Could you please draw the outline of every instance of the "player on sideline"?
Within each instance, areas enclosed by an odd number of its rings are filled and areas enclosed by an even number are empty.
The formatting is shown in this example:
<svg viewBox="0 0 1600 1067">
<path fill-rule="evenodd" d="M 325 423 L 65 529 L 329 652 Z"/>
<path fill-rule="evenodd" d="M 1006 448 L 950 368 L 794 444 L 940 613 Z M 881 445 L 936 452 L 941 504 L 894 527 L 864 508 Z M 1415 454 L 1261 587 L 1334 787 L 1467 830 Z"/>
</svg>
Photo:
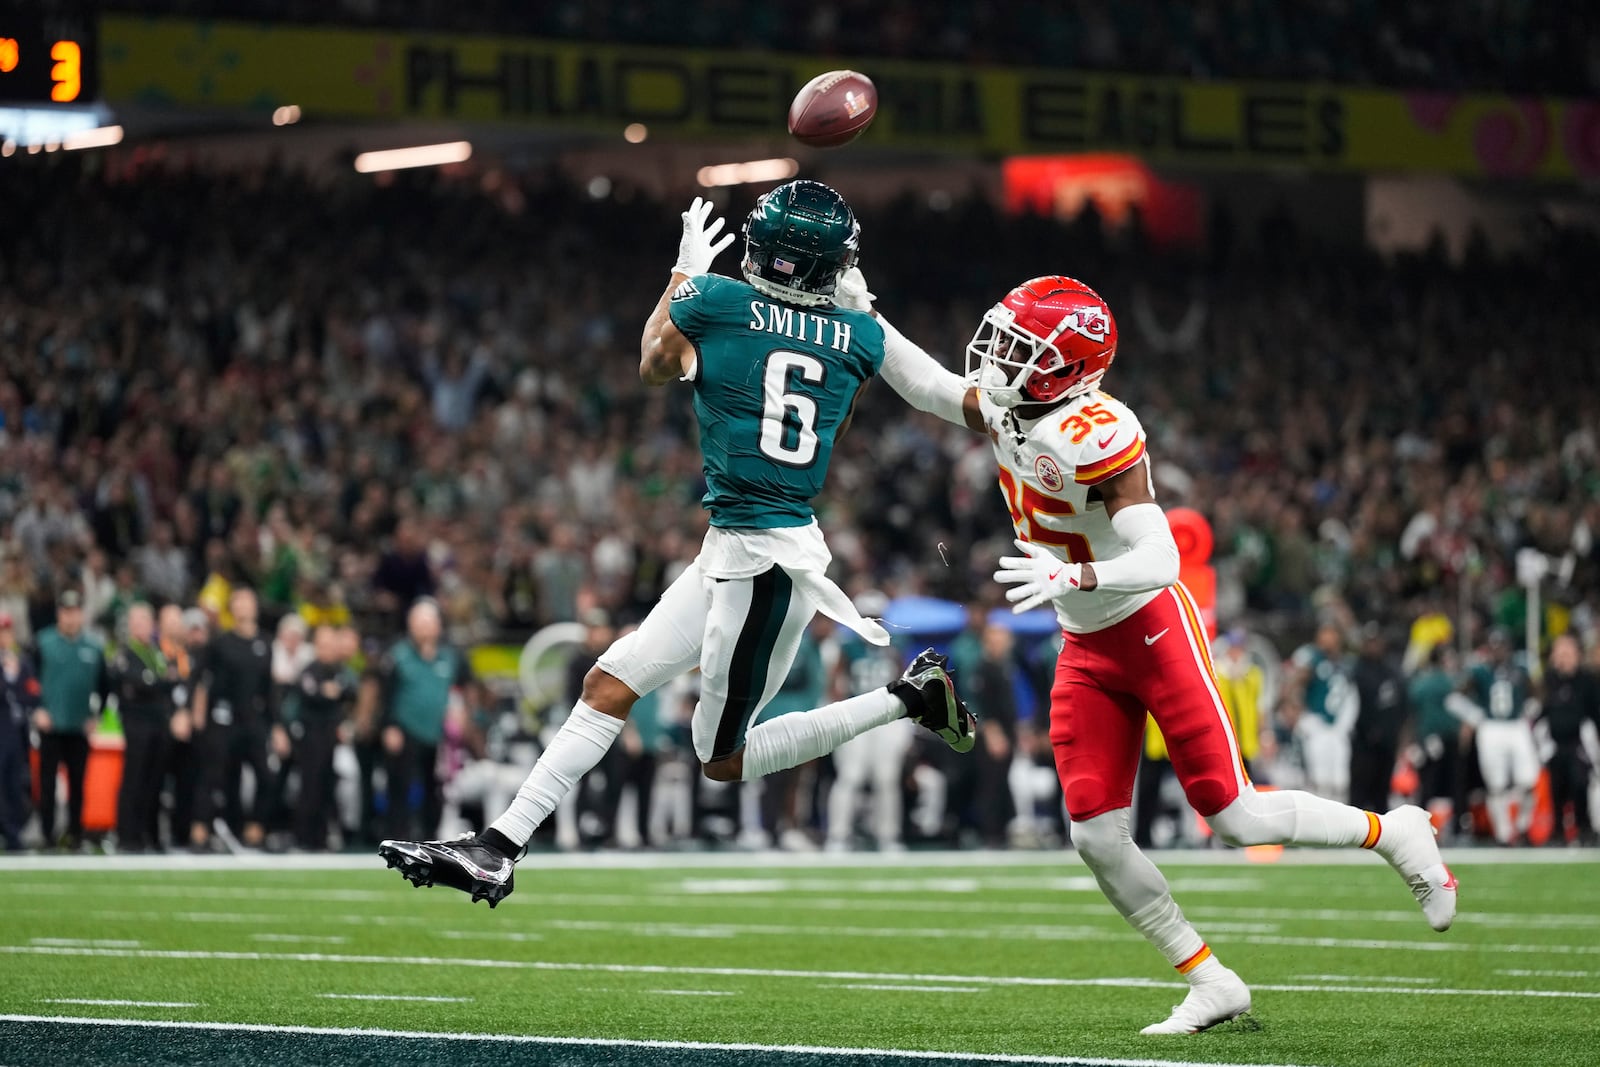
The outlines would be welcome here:
<svg viewBox="0 0 1600 1067">
<path fill-rule="evenodd" d="M 943 657 L 927 649 L 891 684 L 823 707 L 751 725 L 783 683 L 808 622 L 819 610 L 878 646 L 890 643 L 883 626 L 862 617 L 824 573 L 831 558 L 808 502 L 821 490 L 836 437 L 848 426 L 858 395 L 884 362 L 883 332 L 870 315 L 834 305 L 836 281 L 856 260 L 860 229 L 845 199 L 824 184 L 801 180 L 780 186 L 761 197 L 745 224 L 744 282 L 708 273 L 714 257 L 735 239 L 699 197 L 684 214 L 678 261 L 641 337 L 640 377 L 651 386 L 691 382 L 702 447 L 710 526 L 698 557 L 666 591 L 639 628 L 611 645 L 585 679 L 581 697 L 506 811 L 482 835 L 445 842 L 384 841 L 378 853 L 416 885 L 445 884 L 496 904 L 513 890 L 513 863 L 538 825 L 615 741 L 636 699 L 697 666 L 702 670 L 701 699 L 691 721 L 692 744 L 707 776 L 718 781 L 749 780 L 820 757 L 859 734 L 906 716 L 936 733 L 959 752 L 972 748 L 974 722 L 957 697 Z"/>
<path fill-rule="evenodd" d="M 1475 729 L 1475 748 L 1487 793 L 1487 805 L 1494 837 L 1501 846 L 1527 842 L 1534 806 L 1533 794 L 1541 766 L 1531 722 L 1539 707 L 1527 672 L 1514 663 L 1512 642 L 1506 630 L 1496 628 L 1489 630 L 1487 656 L 1469 669 L 1462 683 L 1462 690 L 1445 698 L 1445 708 Z"/>
<path fill-rule="evenodd" d="M 1426 811 L 1410 805 L 1379 815 L 1298 791 L 1256 792 L 1246 775 L 1233 729 L 1216 686 L 1206 635 L 1195 600 L 1178 581 L 1179 556 L 1167 522 L 1154 497 L 1145 435 L 1133 411 L 1097 388 L 1116 353 L 1117 331 L 1110 311 L 1094 290 L 1068 277 L 1039 277 L 1016 287 L 988 312 L 968 348 L 968 379 L 946 370 L 879 316 L 886 338 L 885 380 L 916 406 L 956 423 L 984 427 L 994 443 L 1000 485 L 1013 519 L 1020 555 L 1003 557 L 997 575 L 1018 612 L 1051 603 L 1065 634 L 1051 701 L 1051 738 L 1076 847 L 1113 906 L 1187 978 L 1191 991 L 1166 1020 L 1144 1028 L 1146 1034 L 1192 1034 L 1248 1012 L 1252 995 L 1242 980 L 1218 960 L 1177 906 L 1160 871 L 1132 841 L 1129 812 L 1147 708 L 1160 728 L 1189 802 L 1229 845 L 1283 844 L 1374 849 L 1400 873 L 1435 931 L 1449 928 L 1456 909 L 1456 881 L 1442 861 Z M 857 270 L 841 280 L 839 303 L 867 310 L 873 298 Z"/>
</svg>

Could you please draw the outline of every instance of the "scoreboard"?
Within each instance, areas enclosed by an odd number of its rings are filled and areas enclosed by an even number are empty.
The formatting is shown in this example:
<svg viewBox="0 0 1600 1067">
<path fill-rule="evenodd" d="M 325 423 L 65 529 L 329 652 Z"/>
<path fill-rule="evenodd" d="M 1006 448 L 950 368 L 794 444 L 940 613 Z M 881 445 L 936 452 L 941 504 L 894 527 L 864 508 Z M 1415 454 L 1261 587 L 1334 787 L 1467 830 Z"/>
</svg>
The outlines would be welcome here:
<svg viewBox="0 0 1600 1067">
<path fill-rule="evenodd" d="M 49 18 L 37 16 L 7 16 L 0 13 L 0 103 L 35 104 L 92 102 L 98 98 L 98 59 L 93 29 L 88 20 Z"/>
</svg>

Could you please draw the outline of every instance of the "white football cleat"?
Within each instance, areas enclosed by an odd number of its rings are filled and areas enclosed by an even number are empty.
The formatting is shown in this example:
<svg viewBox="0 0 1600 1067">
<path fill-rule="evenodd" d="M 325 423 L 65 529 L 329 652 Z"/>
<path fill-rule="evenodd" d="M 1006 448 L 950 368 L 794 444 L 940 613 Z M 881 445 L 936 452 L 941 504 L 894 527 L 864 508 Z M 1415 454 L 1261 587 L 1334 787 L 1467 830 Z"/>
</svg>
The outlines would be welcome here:
<svg viewBox="0 0 1600 1067">
<path fill-rule="evenodd" d="M 1197 1033 L 1244 1015 L 1251 1009 L 1251 995 L 1247 986 L 1237 974 L 1226 968 L 1221 968 L 1220 973 L 1193 987 L 1183 1002 L 1175 1006 L 1169 1018 L 1141 1029 L 1142 1035 L 1184 1035 Z"/>
<path fill-rule="evenodd" d="M 1429 924 L 1436 931 L 1446 931 L 1451 925 L 1457 909 L 1457 880 L 1443 862 L 1436 840 L 1436 832 L 1427 811 L 1413 805 L 1404 805 L 1380 816 L 1380 837 L 1374 849 L 1390 863 L 1406 882 Z"/>
</svg>

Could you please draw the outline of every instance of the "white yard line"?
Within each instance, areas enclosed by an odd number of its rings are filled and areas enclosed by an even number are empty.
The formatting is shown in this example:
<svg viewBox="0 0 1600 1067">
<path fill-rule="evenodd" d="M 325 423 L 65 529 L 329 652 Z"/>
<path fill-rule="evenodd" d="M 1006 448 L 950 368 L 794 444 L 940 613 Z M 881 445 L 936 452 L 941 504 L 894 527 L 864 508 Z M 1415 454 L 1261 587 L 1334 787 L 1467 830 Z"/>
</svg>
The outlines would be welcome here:
<svg viewBox="0 0 1600 1067">
<path fill-rule="evenodd" d="M 396 995 L 349 993 L 318 993 L 317 998 L 328 999 L 368 1001 L 392 1001 L 438 1003 L 471 1003 L 476 998 L 470 997 L 432 996 L 422 995 Z"/>
<path fill-rule="evenodd" d="M 1063 1065 L 1067 1067 L 1215 1067 L 1187 1061 L 1154 1059 L 1113 1059 L 1076 1056 L 1019 1055 L 871 1048 L 690 1042 L 460 1033 L 252 1024 L 224 1022 L 207 1023 L 2 1014 L 0 1022 L 88 1025 L 117 1027 L 370 1038 L 389 1038 L 452 1041 L 486 1041 L 549 1046 L 776 1053 L 825 1057 L 888 1057 L 964 1063 Z M 1293 1065 L 1261 1064 L 1252 1067 L 1289 1067 Z"/>
<path fill-rule="evenodd" d="M 34 945 L 78 947 L 83 946 L 113 948 L 136 948 L 141 946 L 142 942 L 137 940 L 103 939 L 87 939 L 36 937 L 29 940 Z"/>
<path fill-rule="evenodd" d="M 198 1002 L 149 1001 L 126 999 L 61 998 L 40 998 L 39 1003 L 74 1005 L 173 1008 L 189 1008 L 201 1006 Z"/>
<path fill-rule="evenodd" d="M 1600 971 L 1562 970 L 1528 969 L 1496 969 L 1493 973 L 1504 976 L 1521 977 L 1591 978 L 1600 978 Z"/>
<path fill-rule="evenodd" d="M 904 853 L 666 852 L 537 853 L 529 861 L 542 870 L 682 869 L 689 871 L 713 869 L 919 869 L 978 868 L 986 870 L 1052 867 L 1083 868 L 1072 850 L 1011 851 L 965 850 L 961 851 L 909 851 Z M 99 856 L 30 855 L 5 858 L 3 871 L 31 872 L 84 870 L 130 872 L 221 871 L 369 871 L 382 868 L 374 855 L 355 853 L 331 855 L 301 854 L 188 855 L 189 854 Z M 1381 865 L 1381 861 L 1361 850 L 1287 849 L 1275 861 L 1265 864 L 1231 848 L 1156 851 L 1151 857 L 1162 867 L 1226 867 L 1240 869 Z M 1445 862 L 1453 866 L 1520 866 L 1593 864 L 1600 860 L 1600 849 L 1504 850 L 1485 848 L 1449 848 L 1442 850 Z"/>
<path fill-rule="evenodd" d="M 871 991 L 915 992 L 920 993 L 940 992 L 957 993 L 979 993 L 988 991 L 980 987 L 968 986 L 905 985 L 895 984 L 870 984 L 866 983 L 830 984 L 821 984 L 817 988 Z"/>
<path fill-rule="evenodd" d="M 1111 987 L 1163 989 L 1188 989 L 1186 982 L 1149 980 L 1141 978 L 1070 978 L 1047 976 L 1005 976 L 654 965 L 407 956 L 183 950 L 130 950 L 35 946 L 0 946 L 0 953 L 150 959 L 425 966 L 565 972 L 703 976 L 945 984 L 969 984 L 1024 987 Z M 1518 989 L 1429 988 L 1375 985 L 1360 986 L 1288 984 L 1255 984 L 1256 990 L 1292 992 L 1351 992 L 1414 995 L 1600 999 L 1600 992 Z M 1486 946 L 1464 946 L 1480 950 Z"/>
<path fill-rule="evenodd" d="M 268 933 L 257 933 L 251 935 L 251 940 L 266 943 L 292 943 L 347 944 L 349 939 L 343 936 L 333 935 L 328 936 Z"/>
<path fill-rule="evenodd" d="M 1311 981 L 1344 983 L 1353 982 L 1369 982 L 1373 980 L 1373 975 L 1299 974 L 1289 976 L 1295 979 Z M 1437 985 L 1440 979 L 1421 977 L 1401 977 L 1384 975 L 1383 981 L 1412 985 Z"/>
<path fill-rule="evenodd" d="M 677 996 L 711 996 L 718 997 L 739 995 L 736 991 L 700 990 L 670 989 L 645 989 L 640 992 L 651 994 Z"/>
</svg>

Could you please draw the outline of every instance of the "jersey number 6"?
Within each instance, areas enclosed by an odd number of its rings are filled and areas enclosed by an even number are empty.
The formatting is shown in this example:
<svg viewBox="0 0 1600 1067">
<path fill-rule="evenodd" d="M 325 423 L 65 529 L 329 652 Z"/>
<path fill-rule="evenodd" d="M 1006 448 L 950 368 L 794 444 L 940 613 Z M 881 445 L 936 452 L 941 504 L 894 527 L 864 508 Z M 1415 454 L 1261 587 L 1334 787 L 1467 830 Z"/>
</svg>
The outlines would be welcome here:
<svg viewBox="0 0 1600 1067">
<path fill-rule="evenodd" d="M 1044 495 L 1025 483 L 1019 482 L 1008 469 L 1001 467 L 998 471 L 1000 485 L 1016 530 L 1020 537 L 1032 543 L 1063 548 L 1071 563 L 1089 563 L 1094 561 L 1094 556 L 1086 537 L 1080 534 L 1052 530 L 1042 525 L 1038 519 L 1042 516 L 1066 517 L 1077 513 L 1070 502 Z"/>
<path fill-rule="evenodd" d="M 759 447 L 765 456 L 785 466 L 805 468 L 812 465 L 816 458 L 819 443 L 816 428 L 819 407 L 812 397 L 788 390 L 794 374 L 802 381 L 819 384 L 824 382 L 826 371 L 821 361 L 812 355 L 796 351 L 777 350 L 767 355 L 763 377 L 763 410 Z"/>
</svg>

